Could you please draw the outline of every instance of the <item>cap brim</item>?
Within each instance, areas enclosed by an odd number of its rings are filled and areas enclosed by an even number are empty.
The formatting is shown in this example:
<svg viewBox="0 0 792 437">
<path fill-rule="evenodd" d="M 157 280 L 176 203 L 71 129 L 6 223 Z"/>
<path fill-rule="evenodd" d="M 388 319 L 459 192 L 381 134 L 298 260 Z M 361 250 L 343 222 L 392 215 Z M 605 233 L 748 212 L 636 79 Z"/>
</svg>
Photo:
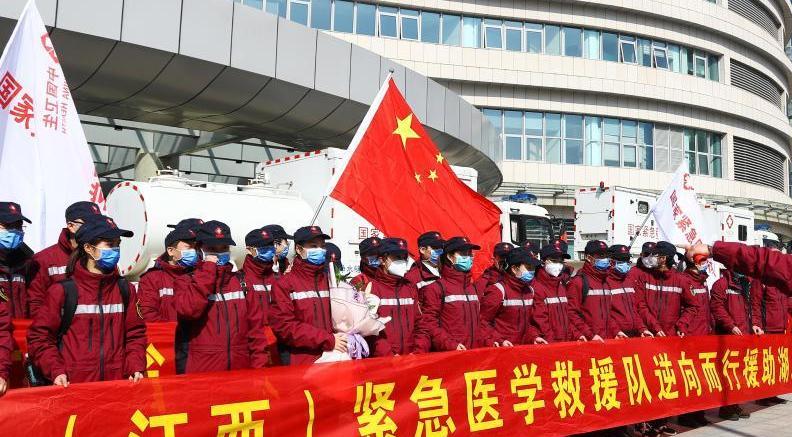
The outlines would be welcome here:
<svg viewBox="0 0 792 437">
<path fill-rule="evenodd" d="M 398 250 L 384 251 L 380 251 L 379 254 L 382 255 L 388 254 L 391 255 L 407 255 L 409 251 L 402 249 L 396 249 Z"/>
<path fill-rule="evenodd" d="M 481 248 L 480 246 L 473 244 L 465 244 L 454 250 L 480 250 Z"/>
<path fill-rule="evenodd" d="M 235 246 L 236 244 L 234 240 L 230 238 L 226 237 L 227 238 L 212 238 L 196 240 L 203 244 L 210 245 L 226 245 Z"/>
<path fill-rule="evenodd" d="M 630 261 L 631 259 L 631 255 L 629 254 L 623 254 L 619 253 L 621 254 L 611 254 L 610 256 L 613 260 L 620 261 Z"/>
<path fill-rule="evenodd" d="M 317 238 L 322 238 L 326 240 L 332 239 L 329 235 L 325 234 L 319 234 L 317 235 L 311 235 L 309 238 L 300 240 L 293 240 L 297 243 L 302 243 Z"/>
<path fill-rule="evenodd" d="M 19 221 L 24 221 L 28 223 L 32 223 L 28 218 L 20 214 L 4 214 L 0 216 L 0 223 L 13 223 Z"/>
<path fill-rule="evenodd" d="M 96 238 L 105 239 L 111 239 L 123 237 L 128 238 L 133 237 L 134 233 L 131 231 L 118 228 L 115 228 L 101 234 Z"/>
<path fill-rule="evenodd" d="M 445 244 L 445 240 L 438 239 L 436 240 L 431 240 L 422 242 L 424 243 L 419 243 L 420 248 L 421 247 L 428 247 L 439 248 L 443 248 Z"/>
</svg>

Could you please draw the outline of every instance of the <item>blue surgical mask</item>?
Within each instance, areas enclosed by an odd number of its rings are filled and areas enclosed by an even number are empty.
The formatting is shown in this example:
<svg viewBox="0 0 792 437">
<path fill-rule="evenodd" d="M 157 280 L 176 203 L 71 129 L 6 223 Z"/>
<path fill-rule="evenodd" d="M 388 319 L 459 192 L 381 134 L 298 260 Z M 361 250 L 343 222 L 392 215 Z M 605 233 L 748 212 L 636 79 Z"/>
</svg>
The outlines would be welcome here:
<svg viewBox="0 0 792 437">
<path fill-rule="evenodd" d="M 24 232 L 20 230 L 13 229 L 11 230 L 6 230 L 0 231 L 0 247 L 7 250 L 15 250 L 22 244 L 24 236 Z"/>
<path fill-rule="evenodd" d="M 368 256 L 370 257 L 366 257 L 366 262 L 369 266 L 373 268 L 377 268 L 381 266 L 381 262 L 377 256 Z"/>
<path fill-rule="evenodd" d="M 602 271 L 607 270 L 610 266 L 611 263 L 609 258 L 605 258 L 601 259 L 596 259 L 594 263 L 595 270 L 596 269 Z"/>
<path fill-rule="evenodd" d="M 191 267 L 195 266 L 198 260 L 197 253 L 195 249 L 187 249 L 185 250 L 181 250 L 181 257 L 178 262 L 178 264 L 184 267 Z"/>
<path fill-rule="evenodd" d="M 534 279 L 535 273 L 534 271 L 529 270 L 522 273 L 519 279 L 525 283 L 529 283 Z"/>
<path fill-rule="evenodd" d="M 277 254 L 277 256 L 279 260 L 283 260 L 287 259 L 289 251 L 289 246 L 287 243 L 280 253 Z"/>
<path fill-rule="evenodd" d="M 267 247 L 260 247 L 256 249 L 256 256 L 255 258 L 261 261 L 269 263 L 272 262 L 275 257 L 276 253 L 275 249 L 272 245 Z"/>
<path fill-rule="evenodd" d="M 322 248 L 307 248 L 306 251 L 306 261 L 311 264 L 316 265 L 321 265 L 325 263 L 326 259 L 326 249 Z"/>
<path fill-rule="evenodd" d="M 118 246 L 113 248 L 104 248 L 100 249 L 100 255 L 96 262 L 97 266 L 102 270 L 108 272 L 114 269 L 119 261 L 120 257 L 120 249 Z"/>
<path fill-rule="evenodd" d="M 469 272 L 472 267 L 473 261 L 473 257 L 469 256 L 457 255 L 455 260 L 454 265 L 456 269 L 462 272 Z"/>
<path fill-rule="evenodd" d="M 616 262 L 615 265 L 615 269 L 619 274 L 624 275 L 625 275 L 631 270 L 632 266 L 630 262 Z"/>
<path fill-rule="evenodd" d="M 439 261 L 439 260 L 443 253 L 443 249 L 436 249 L 431 251 L 430 258 L 430 262 L 435 265 L 437 265 Z"/>
<path fill-rule="evenodd" d="M 230 252 L 222 252 L 216 254 L 217 258 L 218 258 L 217 263 L 218 266 L 223 266 L 227 265 L 230 261 Z"/>
</svg>

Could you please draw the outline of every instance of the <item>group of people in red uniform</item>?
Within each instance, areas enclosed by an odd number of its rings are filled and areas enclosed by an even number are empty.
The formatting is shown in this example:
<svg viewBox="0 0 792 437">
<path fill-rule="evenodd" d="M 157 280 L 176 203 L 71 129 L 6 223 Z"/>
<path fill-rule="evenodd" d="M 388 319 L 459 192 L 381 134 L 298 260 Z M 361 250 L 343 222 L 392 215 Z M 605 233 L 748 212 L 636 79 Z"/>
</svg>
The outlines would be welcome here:
<svg viewBox="0 0 792 437">
<path fill-rule="evenodd" d="M 245 238 L 246 259 L 236 271 L 230 258 L 231 230 L 224 222 L 186 219 L 174 225 L 165 238 L 165 249 L 135 287 L 117 273 L 120 239 L 133 236 L 89 202 L 78 202 L 66 209 L 65 224 L 58 243 L 35 254 L 23 244 L 25 219 L 19 204 L 0 201 L 0 395 L 6 391 L 10 364 L 12 318 L 32 318 L 28 334 L 29 366 L 42 382 L 64 386 L 73 383 L 127 378 L 134 383 L 142 378 L 145 367 L 145 322 L 178 321 L 175 341 L 178 373 L 187 373 L 264 367 L 279 364 L 312 364 L 326 351 L 348 352 L 348 337 L 332 328 L 328 261 L 340 262 L 340 252 L 318 226 L 305 226 L 289 236 L 281 226 L 269 225 L 250 231 Z M 445 239 L 438 231 L 428 231 L 416 241 L 419 258 L 413 262 L 408 255 L 410 242 L 400 238 L 367 238 L 360 243 L 361 273 L 349 282 L 380 297 L 379 315 L 393 318 L 378 336 L 366 339 L 370 356 L 388 356 L 480 348 L 646 337 L 705 335 L 757 335 L 786 332 L 792 258 L 771 249 L 719 243 L 712 248 L 696 246 L 683 256 L 670 242 L 645 243 L 635 266 L 631 261 L 630 247 L 589 240 L 581 269 L 571 272 L 567 243 L 555 239 L 539 249 L 527 242 L 517 247 L 505 242 L 494 246 L 493 263 L 478 279 L 470 274 L 479 246 L 462 235 Z M 712 256 L 727 267 L 709 290 L 706 269 L 694 261 Z M 643 425 L 644 435 L 676 434 L 666 419 Z M 732 421 L 748 416 L 738 405 L 722 408 L 721 416 Z M 706 423 L 702 414 L 689 414 L 679 419 L 689 426 Z M 277 338 L 279 354 L 273 354 L 264 328 L 270 327 Z M 783 275 L 769 268 L 788 265 Z"/>
</svg>

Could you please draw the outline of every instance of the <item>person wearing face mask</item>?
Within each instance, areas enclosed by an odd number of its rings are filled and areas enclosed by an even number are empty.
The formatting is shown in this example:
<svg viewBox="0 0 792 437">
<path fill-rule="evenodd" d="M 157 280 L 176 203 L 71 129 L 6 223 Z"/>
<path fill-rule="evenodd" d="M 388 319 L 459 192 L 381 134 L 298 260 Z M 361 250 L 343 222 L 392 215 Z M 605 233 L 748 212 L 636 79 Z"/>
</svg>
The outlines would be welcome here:
<svg viewBox="0 0 792 437">
<path fill-rule="evenodd" d="M 386 325 L 384 330 L 375 338 L 370 341 L 373 356 L 384 356 L 403 355 L 420 352 L 427 349 L 428 338 L 416 332 L 416 325 L 420 314 L 417 295 L 417 287 L 404 277 L 408 270 L 407 266 L 408 246 L 405 240 L 398 238 L 385 238 L 378 246 L 379 266 L 371 283 L 371 288 L 370 292 L 380 298 L 380 304 L 378 312 L 379 317 L 392 317 L 391 321 Z"/>
<path fill-rule="evenodd" d="M 490 286 L 498 282 L 503 281 L 507 266 L 505 265 L 507 255 L 514 247 L 511 243 L 505 242 L 497 243 L 493 250 L 493 264 L 486 269 L 482 273 L 475 283 L 477 290 L 482 293 Z"/>
<path fill-rule="evenodd" d="M 381 264 L 379 256 L 379 251 L 382 240 L 377 237 L 370 237 L 363 240 L 359 243 L 360 265 L 360 273 L 349 282 L 359 290 L 364 290 L 368 284 L 373 280 Z"/>
<path fill-rule="evenodd" d="M 28 219 L 23 216 L 19 204 L 12 202 L 0 202 L 0 300 L 7 300 L 11 318 L 25 318 L 29 315 L 28 306 L 28 284 L 34 268 L 31 260 L 34 252 L 23 242 L 24 236 L 23 222 L 31 223 Z"/>
<path fill-rule="evenodd" d="M 579 313 L 570 307 L 565 283 L 562 279 L 562 275 L 565 268 L 565 260 L 570 258 L 567 252 L 567 244 L 560 240 L 555 240 L 544 246 L 540 251 L 541 265 L 538 269 L 533 283 L 534 295 L 534 320 L 538 330 L 538 335 L 550 343 L 569 341 L 584 341 L 588 339 L 581 330 L 584 323 Z"/>
<path fill-rule="evenodd" d="M 65 214 L 66 227 L 62 229 L 57 243 L 40 251 L 33 256 L 32 265 L 33 276 L 28 291 L 29 315 L 32 319 L 44 301 L 46 291 L 53 284 L 61 281 L 66 278 L 66 269 L 70 256 L 77 247 L 75 236 L 77 231 L 86 219 L 101 214 L 100 209 L 97 204 L 87 201 L 81 201 L 72 204 L 66 209 Z"/>
<path fill-rule="evenodd" d="M 120 237 L 133 237 L 132 231 L 120 229 L 111 218 L 99 215 L 87 219 L 76 233 L 77 246 L 67 265 L 67 279 L 51 286 L 46 293 L 46 298 L 32 322 L 27 337 L 30 359 L 40 370 L 43 376 L 55 385 L 65 387 L 73 383 L 126 379 L 136 382 L 142 379 L 146 366 L 146 327 L 136 308 L 137 296 L 134 288 L 118 274 L 117 265 L 120 255 Z"/>
<path fill-rule="evenodd" d="M 160 322 L 177 321 L 174 294 L 174 283 L 178 277 L 188 274 L 194 267 L 198 261 L 198 257 L 195 247 L 196 232 L 188 227 L 177 227 L 166 236 L 165 241 L 166 251 L 156 259 L 154 265 L 141 276 L 138 286 L 138 292 L 141 314 L 146 322 Z"/>
<path fill-rule="evenodd" d="M 440 278 L 440 263 L 443 253 L 443 247 L 445 242 L 442 238 L 440 233 L 436 231 L 429 231 L 419 236 L 417 243 L 418 243 L 420 257 L 419 262 L 414 263 L 408 272 L 405 277 L 417 287 L 419 291 L 419 300 L 423 303 L 423 288 Z"/>
<path fill-rule="evenodd" d="M 174 285 L 174 290 L 178 320 L 178 329 L 187 341 L 187 351 L 186 362 L 176 364 L 183 367 L 185 373 L 230 370 L 249 368 L 262 368 L 271 364 L 266 335 L 263 310 L 256 302 L 255 294 L 245 292 L 230 262 L 230 246 L 235 245 L 229 227 L 224 223 L 212 220 L 201 225 L 196 235 L 196 248 L 202 256 L 191 273 L 177 278 Z"/>
<path fill-rule="evenodd" d="M 335 271 L 334 273 L 338 275 L 344 270 L 344 267 L 342 261 L 340 248 L 335 244 L 329 241 L 325 242 L 326 257 L 326 261 L 333 264 Z"/>
<path fill-rule="evenodd" d="M 275 277 L 279 278 L 285 274 L 290 265 L 288 257 L 290 248 L 289 241 L 294 238 L 287 233 L 282 226 L 275 224 L 271 224 L 263 227 L 262 229 L 267 230 L 272 236 L 274 241 L 275 253 L 274 262 L 275 264 L 273 268 L 276 274 Z"/>
<path fill-rule="evenodd" d="M 608 337 L 613 328 L 609 324 L 614 290 L 620 290 L 619 286 L 610 279 L 611 261 L 606 243 L 598 240 L 591 240 L 586 245 L 584 251 L 584 265 L 567 284 L 567 294 L 571 311 L 577 312 L 584 322 L 581 331 L 589 340 L 600 341 Z"/>
<path fill-rule="evenodd" d="M 272 285 L 280 274 L 276 273 L 275 265 L 278 261 L 278 249 L 273 228 L 264 227 L 250 231 L 246 236 L 245 241 L 247 254 L 242 269 L 237 275 L 243 284 L 248 294 L 254 296 L 254 301 L 262 311 L 265 325 L 269 323 L 269 309 L 272 303 L 272 296 L 271 291 Z M 286 235 L 279 235 L 281 240 L 293 237 Z M 281 246 L 281 254 L 283 250 Z"/>
<path fill-rule="evenodd" d="M 714 321 L 711 314 L 710 307 L 710 292 L 707 286 L 707 266 L 704 260 L 698 264 L 691 259 L 685 258 L 682 263 L 684 267 L 682 274 L 689 282 L 688 287 L 695 300 L 697 309 L 695 317 L 692 318 L 688 327 L 687 335 L 710 335 L 713 331 Z"/>
<path fill-rule="evenodd" d="M 646 325 L 638 311 L 637 298 L 632 280 L 630 278 L 632 271 L 638 268 L 632 265 L 629 247 L 624 245 L 614 245 L 608 248 L 608 253 L 613 262 L 608 281 L 611 286 L 611 301 L 608 326 L 607 338 L 653 337 L 652 333 L 647 329 Z"/>
<path fill-rule="evenodd" d="M 534 292 L 531 284 L 534 279 L 536 268 L 541 264 L 531 252 L 522 248 L 515 248 L 509 252 L 504 261 L 507 268 L 503 279 L 489 286 L 483 293 L 481 305 L 481 319 L 482 329 L 493 342 L 503 346 L 538 344 L 547 344 L 546 340 L 539 336 L 533 320 L 533 312 Z"/>
<path fill-rule="evenodd" d="M 270 309 L 270 323 L 279 341 L 288 353 L 281 356 L 284 364 L 296 365 L 313 363 L 326 351 L 336 350 L 343 353 L 347 352 L 347 335 L 343 333 L 334 333 L 330 309 L 329 280 L 326 262 L 327 254 L 325 247 L 328 236 L 317 226 L 309 226 L 298 229 L 294 234 L 296 256 L 293 261 L 291 270 L 274 284 L 272 294 L 274 303 Z"/>
<path fill-rule="evenodd" d="M 465 237 L 453 237 L 445 242 L 441 265 L 441 278 L 424 288 L 424 301 L 422 307 L 423 312 L 419 324 L 421 332 L 426 333 L 431 340 L 432 350 L 439 351 L 464 350 L 479 347 L 494 345 L 481 330 L 479 298 L 470 274 L 473 263 L 473 250 L 479 250 L 480 246 L 473 244 Z"/>
</svg>

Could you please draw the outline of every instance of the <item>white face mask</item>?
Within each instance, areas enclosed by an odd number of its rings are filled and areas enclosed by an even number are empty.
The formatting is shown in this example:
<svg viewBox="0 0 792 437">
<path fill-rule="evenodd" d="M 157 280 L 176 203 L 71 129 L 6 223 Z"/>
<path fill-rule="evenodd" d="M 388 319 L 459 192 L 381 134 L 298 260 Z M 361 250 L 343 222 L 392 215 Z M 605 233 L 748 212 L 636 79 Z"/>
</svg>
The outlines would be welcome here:
<svg viewBox="0 0 792 437">
<path fill-rule="evenodd" d="M 653 256 L 645 257 L 641 258 L 643 264 L 645 268 L 651 269 L 656 268 L 658 265 L 658 257 L 655 255 L 651 255 Z"/>
<path fill-rule="evenodd" d="M 550 275 L 554 277 L 558 277 L 561 273 L 563 271 L 564 265 L 563 263 L 547 263 L 544 267 L 545 271 Z"/>
<path fill-rule="evenodd" d="M 387 269 L 388 273 L 392 274 L 392 275 L 400 277 L 404 277 L 408 269 L 406 260 L 395 260 L 390 263 Z"/>
</svg>

